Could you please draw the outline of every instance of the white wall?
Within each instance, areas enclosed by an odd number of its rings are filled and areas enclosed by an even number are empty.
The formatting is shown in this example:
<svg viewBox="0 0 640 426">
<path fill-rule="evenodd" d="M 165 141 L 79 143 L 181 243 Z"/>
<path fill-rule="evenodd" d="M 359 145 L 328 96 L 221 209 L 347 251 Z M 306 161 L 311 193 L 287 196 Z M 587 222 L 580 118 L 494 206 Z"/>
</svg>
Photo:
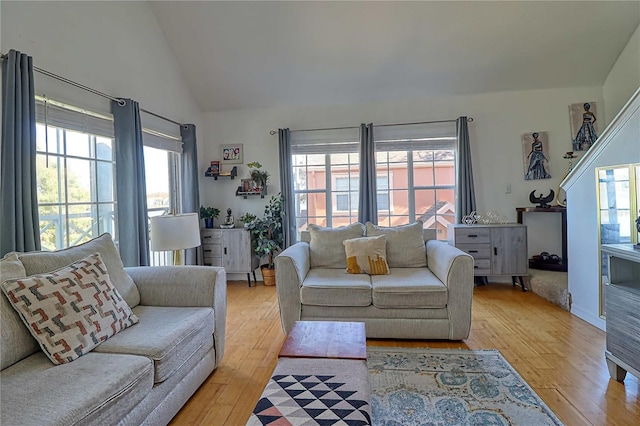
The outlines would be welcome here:
<svg viewBox="0 0 640 426">
<path fill-rule="evenodd" d="M 29 54 L 34 58 L 34 65 L 111 95 L 132 98 L 139 102 L 141 107 L 180 122 L 200 124 L 202 116 L 188 88 L 177 63 L 147 3 L 137 2 L 23 2 L 1 1 L 0 5 L 1 15 L 1 49 L 4 54 L 11 48 Z M 110 106 L 107 100 L 35 72 L 36 93 L 99 112 L 109 112 Z M 163 130 L 180 134 L 177 126 L 158 121 Z M 202 130 L 201 125 L 198 137 L 202 139 Z M 152 121 L 147 117 L 143 114 L 143 120 Z"/>
<path fill-rule="evenodd" d="M 580 178 L 572 182 L 568 194 L 568 201 L 569 289 L 573 297 L 572 312 L 594 325 L 604 329 L 606 324 L 599 316 L 599 254 L 595 171 L 596 167 L 635 163 L 640 162 L 640 111 L 636 111 L 629 124 L 617 134 L 615 138 L 600 155 L 587 165 L 578 165 L 576 173 L 581 172 Z M 605 102 L 607 122 L 612 122 L 634 93 L 640 86 L 640 26 L 634 34 L 612 68 L 603 87 L 603 95 Z M 606 129 L 602 137 L 606 137 L 610 129 Z"/>
<path fill-rule="evenodd" d="M 469 126 L 472 148 L 478 210 L 484 212 L 492 210 L 505 216 L 514 223 L 516 219 L 515 207 L 530 206 L 529 193 L 533 190 L 546 193 L 551 189 L 556 190 L 561 179 L 568 170 L 568 161 L 562 158 L 564 153 L 572 149 L 568 106 L 575 102 L 594 101 L 603 105 L 601 87 L 490 93 L 482 95 L 398 102 L 382 102 L 340 106 L 307 108 L 279 108 L 205 113 L 205 133 L 208 139 L 199 155 L 203 171 L 209 161 L 220 159 L 219 144 L 244 143 L 245 163 L 258 159 L 272 175 L 270 194 L 279 191 L 278 140 L 268 132 L 283 127 L 299 129 L 358 125 L 362 122 L 397 123 L 427 120 L 453 119 L 464 114 L 475 119 Z M 236 218 L 245 210 L 261 215 L 266 200 L 235 198 L 234 193 L 239 181 L 203 178 L 201 186 L 202 201 L 222 210 L 231 207 Z M 521 135 L 533 131 L 549 131 L 552 180 L 525 181 Z M 561 255 L 560 216 L 552 214 L 533 214 L 527 222 L 529 226 L 530 255 L 546 250 Z M 239 165 L 239 177 L 246 177 L 248 173 L 247 165 Z M 505 194 L 507 185 L 511 185 L 511 194 Z"/>
<path fill-rule="evenodd" d="M 606 107 L 606 113 L 607 123 L 610 123 L 640 85 L 640 26 L 638 26 L 608 75 L 603 86 L 603 95 Z"/>
</svg>

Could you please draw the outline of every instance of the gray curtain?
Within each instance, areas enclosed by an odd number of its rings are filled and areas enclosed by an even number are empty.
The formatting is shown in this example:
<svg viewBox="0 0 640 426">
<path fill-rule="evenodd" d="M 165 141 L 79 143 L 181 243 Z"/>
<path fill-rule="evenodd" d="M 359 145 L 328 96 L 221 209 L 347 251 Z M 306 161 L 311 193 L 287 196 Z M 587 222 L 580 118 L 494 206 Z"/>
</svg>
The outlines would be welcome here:
<svg viewBox="0 0 640 426">
<path fill-rule="evenodd" d="M 143 150 L 142 129 L 138 103 L 130 99 L 123 99 L 124 105 L 112 100 L 112 111 L 114 118 L 116 173 L 117 216 L 119 248 L 120 255 L 125 266 L 149 266 L 149 239 L 145 171 Z"/>
<path fill-rule="evenodd" d="M 2 61 L 2 130 L 0 208 L 0 257 L 11 251 L 32 251 L 41 249 L 39 227 L 36 169 L 36 137 L 35 98 L 32 57 L 14 50 L 10 50 L 6 59 Z"/>
<path fill-rule="evenodd" d="M 297 236 L 295 218 L 295 207 L 293 178 L 292 174 L 293 172 L 291 160 L 291 150 L 290 129 L 278 129 L 279 143 L 280 180 L 281 193 L 284 198 L 284 221 L 283 225 L 285 244 L 285 248 L 296 242 Z"/>
<path fill-rule="evenodd" d="M 181 213 L 199 213 L 199 205 L 200 207 L 198 182 L 199 180 L 196 135 L 196 127 L 192 124 L 180 125 L 180 131 L 183 143 L 182 164 L 182 188 Z M 185 256 L 184 261 L 185 265 L 195 265 L 203 262 L 198 262 L 198 250 L 195 248 L 185 250 Z"/>
<path fill-rule="evenodd" d="M 373 124 L 371 123 L 366 125 L 361 123 L 360 128 L 360 168 L 359 191 L 358 221 L 362 223 L 371 222 L 377 225 L 377 216 L 376 167 L 375 150 L 373 128 Z"/>
<path fill-rule="evenodd" d="M 462 217 L 476 210 L 475 192 L 473 178 L 472 162 L 467 117 L 463 116 L 458 118 L 456 124 L 458 151 L 458 162 L 457 175 L 458 191 L 456 205 L 456 222 L 461 223 Z"/>
</svg>

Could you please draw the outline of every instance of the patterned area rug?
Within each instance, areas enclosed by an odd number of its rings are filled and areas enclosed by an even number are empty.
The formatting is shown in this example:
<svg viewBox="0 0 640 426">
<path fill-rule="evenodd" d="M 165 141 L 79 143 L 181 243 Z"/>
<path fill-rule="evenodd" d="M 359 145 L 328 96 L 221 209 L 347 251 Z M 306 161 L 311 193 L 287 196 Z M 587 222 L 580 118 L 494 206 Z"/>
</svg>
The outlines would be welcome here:
<svg viewBox="0 0 640 426">
<path fill-rule="evenodd" d="M 367 346 L 370 379 L 372 388 L 372 424 L 386 426 L 435 425 L 563 425 L 560 421 L 507 362 L 497 350 L 472 351 L 468 350 L 447 350 L 420 348 L 395 348 Z"/>
</svg>

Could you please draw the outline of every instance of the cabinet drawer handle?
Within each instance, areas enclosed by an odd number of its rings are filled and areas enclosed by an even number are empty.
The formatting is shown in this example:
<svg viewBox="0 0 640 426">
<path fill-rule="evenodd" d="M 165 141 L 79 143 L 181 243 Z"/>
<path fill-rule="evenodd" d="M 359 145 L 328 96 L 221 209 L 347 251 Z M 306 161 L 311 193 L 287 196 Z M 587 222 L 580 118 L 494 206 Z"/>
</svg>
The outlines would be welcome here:
<svg viewBox="0 0 640 426">
<path fill-rule="evenodd" d="M 204 252 L 208 253 L 213 251 L 210 249 L 206 249 L 205 248 Z"/>
<path fill-rule="evenodd" d="M 224 251 L 225 256 L 227 253 L 227 249 L 225 246 Z"/>
<path fill-rule="evenodd" d="M 204 236 L 203 239 L 210 239 L 213 237 L 211 236 Z"/>
<path fill-rule="evenodd" d="M 212 264 L 210 263 L 204 263 L 205 266 L 212 266 Z"/>
<path fill-rule="evenodd" d="M 471 234 L 467 236 L 470 238 L 476 238 L 479 236 L 476 234 Z"/>
<path fill-rule="evenodd" d="M 497 255 L 498 254 L 497 249 L 497 247 L 494 247 L 494 255 Z"/>
<path fill-rule="evenodd" d="M 478 250 L 470 250 L 467 252 L 472 253 L 478 253 Z"/>
<path fill-rule="evenodd" d="M 474 264 L 474 269 L 479 269 L 479 267 L 475 265 Z"/>
</svg>

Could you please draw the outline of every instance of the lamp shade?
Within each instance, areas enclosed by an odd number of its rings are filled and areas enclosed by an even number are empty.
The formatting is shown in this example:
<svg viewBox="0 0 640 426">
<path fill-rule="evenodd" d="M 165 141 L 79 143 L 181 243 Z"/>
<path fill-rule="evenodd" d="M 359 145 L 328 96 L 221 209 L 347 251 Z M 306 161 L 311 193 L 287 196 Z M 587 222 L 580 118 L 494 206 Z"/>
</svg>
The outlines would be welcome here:
<svg viewBox="0 0 640 426">
<path fill-rule="evenodd" d="M 167 215 L 151 217 L 150 228 L 150 235 L 151 239 L 150 246 L 151 250 L 156 251 L 165 251 L 178 250 L 196 247 L 200 245 L 199 222 L 198 214 L 194 213 L 187 214 Z"/>
</svg>

